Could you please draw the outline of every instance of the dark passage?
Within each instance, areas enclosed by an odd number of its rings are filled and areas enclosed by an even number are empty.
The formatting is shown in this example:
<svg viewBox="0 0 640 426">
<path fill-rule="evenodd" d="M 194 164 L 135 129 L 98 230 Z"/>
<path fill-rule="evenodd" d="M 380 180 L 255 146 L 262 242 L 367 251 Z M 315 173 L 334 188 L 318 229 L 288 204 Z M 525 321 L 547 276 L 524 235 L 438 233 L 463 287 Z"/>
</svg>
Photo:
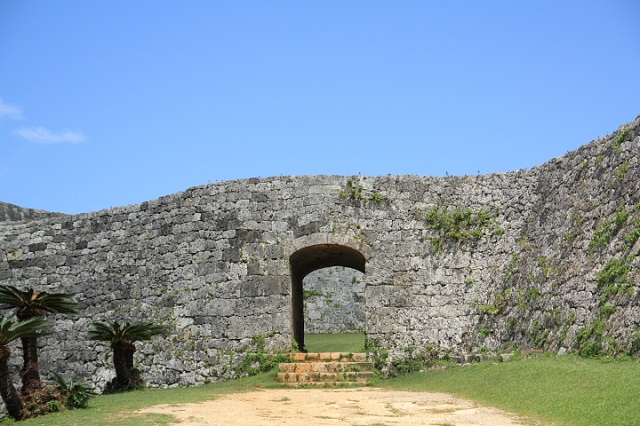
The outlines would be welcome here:
<svg viewBox="0 0 640 426">
<path fill-rule="evenodd" d="M 304 312 L 303 289 L 303 280 L 305 276 L 314 271 L 320 269 L 333 266 L 342 266 L 351 268 L 359 271 L 365 274 L 365 257 L 358 251 L 349 247 L 333 244 L 322 244 L 306 247 L 297 251 L 290 256 L 290 263 L 292 287 L 292 321 L 293 337 L 298 346 L 303 351 L 305 347 L 304 338 Z"/>
</svg>

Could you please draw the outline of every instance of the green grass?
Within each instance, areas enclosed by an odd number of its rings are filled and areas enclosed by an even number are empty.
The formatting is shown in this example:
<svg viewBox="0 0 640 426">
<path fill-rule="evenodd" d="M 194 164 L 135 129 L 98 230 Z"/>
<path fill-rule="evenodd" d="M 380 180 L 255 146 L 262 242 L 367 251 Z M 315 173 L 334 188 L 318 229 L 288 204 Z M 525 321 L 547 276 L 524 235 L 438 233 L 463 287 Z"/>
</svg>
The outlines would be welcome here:
<svg viewBox="0 0 640 426">
<path fill-rule="evenodd" d="M 392 390 L 444 392 L 476 401 L 481 404 L 504 409 L 546 424 L 583 426 L 596 425 L 640 425 L 640 359 L 606 362 L 574 356 L 540 356 L 501 363 L 487 362 L 465 366 L 453 366 L 445 370 L 435 370 L 422 373 L 415 373 L 388 380 L 376 379 L 373 385 Z M 247 378 L 197 387 L 165 389 L 150 389 L 119 394 L 97 396 L 91 399 L 89 408 L 53 414 L 19 423 L 26 426 L 40 425 L 63 426 L 102 426 L 111 425 L 126 426 L 175 424 L 175 419 L 168 415 L 153 414 L 136 416 L 132 413 L 141 408 L 162 404 L 195 403 L 216 398 L 223 394 L 250 391 L 259 388 L 278 388 L 284 386 L 274 381 L 275 371 Z M 1 425 L 15 424 L 10 420 L 5 420 Z M 334 341 L 326 336 L 319 340 Z"/>
<path fill-rule="evenodd" d="M 365 337 L 364 333 L 346 333 L 342 334 L 325 334 L 305 335 L 305 345 L 308 352 L 342 352 L 353 353 L 364 352 Z"/>
<path fill-rule="evenodd" d="M 134 411 L 147 407 L 162 404 L 196 403 L 214 399 L 223 394 L 251 391 L 260 388 L 280 388 L 284 386 L 274 381 L 275 371 L 246 378 L 219 383 L 195 387 L 183 387 L 167 389 L 148 389 L 123 393 L 106 395 L 99 395 L 89 400 L 89 409 L 79 409 L 52 414 L 20 422 L 15 422 L 7 417 L 0 424 L 4 426 L 9 425 L 33 426 L 37 425 L 56 426 L 112 426 L 167 425 L 176 424 L 176 419 L 170 415 L 156 414 L 134 415 Z"/>
<path fill-rule="evenodd" d="M 418 391 L 434 391 L 450 393 L 536 419 L 561 425 L 640 425 L 640 364 L 638 360 L 608 362 L 571 356 L 541 356 L 503 363 L 484 363 L 467 366 L 457 366 L 444 370 L 438 370 L 412 374 L 379 382 L 375 384 L 388 389 Z"/>
</svg>

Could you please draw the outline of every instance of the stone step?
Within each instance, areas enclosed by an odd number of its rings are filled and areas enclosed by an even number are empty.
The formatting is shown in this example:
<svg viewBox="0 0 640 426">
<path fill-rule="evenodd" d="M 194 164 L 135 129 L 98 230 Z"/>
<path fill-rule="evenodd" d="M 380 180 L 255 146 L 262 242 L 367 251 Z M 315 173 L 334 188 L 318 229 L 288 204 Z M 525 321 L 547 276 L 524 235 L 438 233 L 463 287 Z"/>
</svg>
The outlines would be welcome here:
<svg viewBox="0 0 640 426">
<path fill-rule="evenodd" d="M 305 372 L 324 372 L 328 373 L 341 372 L 349 372 L 372 371 L 374 370 L 374 362 L 304 362 L 302 363 L 281 363 L 279 366 L 279 371 L 288 373 Z"/>
<path fill-rule="evenodd" d="M 352 353 L 333 352 L 329 353 L 294 353 L 288 354 L 291 362 L 279 364 L 278 380 L 293 386 L 307 385 L 318 386 L 362 385 L 368 383 L 374 376 L 374 364 L 368 355 L 363 353 Z"/>
<path fill-rule="evenodd" d="M 289 356 L 292 362 L 366 362 L 370 360 L 366 353 L 354 353 L 332 352 L 328 352 L 326 353 L 290 353 Z"/>
<path fill-rule="evenodd" d="M 359 383 L 355 382 L 335 381 L 325 381 L 321 382 L 308 382 L 304 383 L 292 382 L 286 382 L 287 387 L 308 387 L 327 388 L 350 387 L 366 386 L 368 382 Z"/>
<path fill-rule="evenodd" d="M 357 384 L 365 384 L 374 377 L 374 372 L 349 372 L 335 373 L 313 372 L 304 372 L 294 373 L 280 372 L 278 375 L 278 379 L 285 383 L 305 384 L 316 383 L 330 383 Z"/>
</svg>

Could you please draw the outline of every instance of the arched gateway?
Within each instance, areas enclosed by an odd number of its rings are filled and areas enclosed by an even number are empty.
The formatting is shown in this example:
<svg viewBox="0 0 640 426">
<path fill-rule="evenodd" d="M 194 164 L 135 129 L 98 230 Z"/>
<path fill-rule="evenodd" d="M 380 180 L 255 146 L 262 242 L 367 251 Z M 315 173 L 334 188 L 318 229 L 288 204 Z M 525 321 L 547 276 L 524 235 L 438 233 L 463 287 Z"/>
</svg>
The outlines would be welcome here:
<svg viewBox="0 0 640 426">
<path fill-rule="evenodd" d="M 114 375 L 96 343 L 84 339 L 91 321 L 152 321 L 168 325 L 169 333 L 164 338 L 143 345 L 136 355 L 147 382 L 154 386 L 191 385 L 235 376 L 248 350 L 288 351 L 292 339 L 304 346 L 303 278 L 312 271 L 330 266 L 342 266 L 364 272 L 366 341 L 388 350 L 389 361 L 414 356 L 419 347 L 457 355 L 515 347 L 530 347 L 550 351 L 581 349 L 583 345 L 636 352 L 640 325 L 640 238 L 640 118 L 617 132 L 532 169 L 486 175 L 453 177 L 387 176 L 290 176 L 213 183 L 139 204 L 77 215 L 53 214 L 0 205 L 0 284 L 73 295 L 81 313 L 56 319 L 53 334 L 42 340 L 47 349 L 41 360 L 43 370 L 64 372 L 81 380 L 90 377 L 99 390 Z M 594 332 L 594 327 L 607 323 L 603 333 Z"/>
<path fill-rule="evenodd" d="M 303 286 L 303 279 L 310 273 L 323 268 L 334 266 L 342 266 L 354 269 L 364 273 L 366 261 L 365 256 L 357 250 L 347 246 L 327 243 L 328 244 L 318 244 L 299 249 L 289 257 L 291 276 L 292 329 L 294 339 L 300 349 L 305 347 L 304 339 Z"/>
</svg>

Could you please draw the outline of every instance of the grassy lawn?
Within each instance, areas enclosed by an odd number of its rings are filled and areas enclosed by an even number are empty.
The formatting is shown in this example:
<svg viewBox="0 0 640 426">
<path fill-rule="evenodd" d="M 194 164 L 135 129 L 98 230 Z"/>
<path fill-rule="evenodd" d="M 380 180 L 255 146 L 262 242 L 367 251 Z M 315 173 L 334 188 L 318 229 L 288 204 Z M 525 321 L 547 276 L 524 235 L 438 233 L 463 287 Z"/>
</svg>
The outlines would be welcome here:
<svg viewBox="0 0 640 426">
<path fill-rule="evenodd" d="M 388 389 L 418 391 L 435 391 L 449 393 L 534 418 L 563 425 L 640 425 L 640 362 L 636 360 L 607 362 L 570 356 L 542 356 L 503 363 L 488 362 L 466 366 L 455 366 L 451 368 L 411 374 L 394 379 L 380 380 L 375 384 Z"/>
<path fill-rule="evenodd" d="M 342 334 L 327 334 L 305 335 L 305 345 L 308 352 L 340 352 L 353 353 L 364 352 L 365 338 L 364 333 L 346 333 Z"/>
</svg>

